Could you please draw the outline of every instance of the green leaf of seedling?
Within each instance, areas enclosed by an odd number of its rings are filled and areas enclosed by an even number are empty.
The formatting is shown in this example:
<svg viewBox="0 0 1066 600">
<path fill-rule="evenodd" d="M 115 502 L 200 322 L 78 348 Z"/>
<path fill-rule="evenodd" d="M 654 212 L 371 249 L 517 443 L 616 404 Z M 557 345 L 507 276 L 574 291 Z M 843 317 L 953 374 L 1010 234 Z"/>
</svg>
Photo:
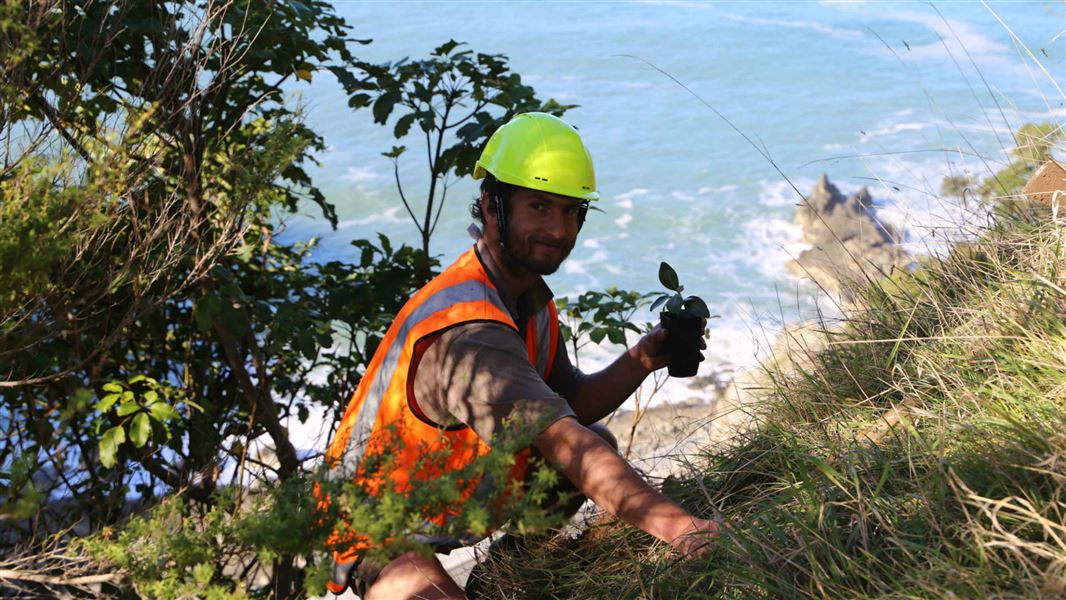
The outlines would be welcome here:
<svg viewBox="0 0 1066 600">
<path fill-rule="evenodd" d="M 665 294 L 658 297 L 652 304 L 649 310 L 654 312 L 656 309 L 670 298 L 670 296 Z"/>
<path fill-rule="evenodd" d="M 102 388 L 105 391 L 115 393 L 121 393 L 123 390 L 122 386 L 116 382 L 108 382 L 103 385 Z"/>
<path fill-rule="evenodd" d="M 683 305 L 683 300 L 681 296 L 677 294 L 670 296 L 663 311 L 672 314 L 679 314 Z"/>
<path fill-rule="evenodd" d="M 610 329 L 607 333 L 607 337 L 612 343 L 621 345 L 625 345 L 626 341 L 625 335 L 623 330 L 619 329 Z"/>
<path fill-rule="evenodd" d="M 659 270 L 659 279 L 662 285 L 671 291 L 680 292 L 681 288 L 676 271 L 666 262 L 661 262 Z"/>
<path fill-rule="evenodd" d="M 312 72 L 307 69 L 296 69 L 295 73 L 298 78 L 305 81 L 310 82 L 312 81 Z"/>
<path fill-rule="evenodd" d="M 130 439 L 138 449 L 146 444 L 151 431 L 151 427 L 149 417 L 147 413 L 142 412 L 136 415 L 133 419 L 130 428 Z"/>
<path fill-rule="evenodd" d="M 710 315 L 708 307 L 702 299 L 696 296 L 689 296 L 684 302 L 684 311 L 688 313 L 705 319 L 709 319 L 711 315 Z"/>
<path fill-rule="evenodd" d="M 96 406 L 96 408 L 100 413 L 104 413 L 108 412 L 120 397 L 120 393 L 113 393 L 104 396 Z"/>
<path fill-rule="evenodd" d="M 143 396 L 143 397 L 147 404 L 151 404 L 157 402 L 159 397 L 157 392 L 153 390 L 148 390 Z"/>
</svg>

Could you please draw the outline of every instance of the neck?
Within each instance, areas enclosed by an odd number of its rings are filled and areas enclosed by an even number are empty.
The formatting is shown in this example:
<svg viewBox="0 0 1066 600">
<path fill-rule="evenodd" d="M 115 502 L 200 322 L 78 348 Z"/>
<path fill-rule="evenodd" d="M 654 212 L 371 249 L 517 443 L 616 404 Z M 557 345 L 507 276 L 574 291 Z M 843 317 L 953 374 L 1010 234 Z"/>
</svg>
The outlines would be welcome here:
<svg viewBox="0 0 1066 600">
<path fill-rule="evenodd" d="M 539 279 L 539 275 L 532 272 L 523 266 L 515 263 L 500 245 L 497 236 L 486 236 L 479 239 L 478 249 L 483 254 L 489 254 L 494 265 L 497 277 L 501 279 L 501 283 L 506 286 L 509 295 L 513 298 L 517 298 L 533 287 Z"/>
</svg>

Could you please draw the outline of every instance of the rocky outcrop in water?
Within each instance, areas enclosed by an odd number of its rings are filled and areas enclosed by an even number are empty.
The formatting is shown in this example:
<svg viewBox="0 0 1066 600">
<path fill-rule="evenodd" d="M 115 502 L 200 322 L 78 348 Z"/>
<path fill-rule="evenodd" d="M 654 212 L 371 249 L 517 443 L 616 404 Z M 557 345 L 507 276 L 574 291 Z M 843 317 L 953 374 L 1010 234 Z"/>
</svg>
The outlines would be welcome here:
<svg viewBox="0 0 1066 600">
<path fill-rule="evenodd" d="M 789 269 L 798 276 L 809 278 L 830 294 L 846 302 L 851 301 L 855 287 L 889 274 L 893 267 L 902 268 L 910 264 L 910 256 L 898 245 L 903 235 L 878 219 L 867 187 L 846 198 L 823 174 L 812 192 L 797 209 L 794 221 L 803 228 L 803 240 L 813 245 L 789 263 Z"/>
</svg>

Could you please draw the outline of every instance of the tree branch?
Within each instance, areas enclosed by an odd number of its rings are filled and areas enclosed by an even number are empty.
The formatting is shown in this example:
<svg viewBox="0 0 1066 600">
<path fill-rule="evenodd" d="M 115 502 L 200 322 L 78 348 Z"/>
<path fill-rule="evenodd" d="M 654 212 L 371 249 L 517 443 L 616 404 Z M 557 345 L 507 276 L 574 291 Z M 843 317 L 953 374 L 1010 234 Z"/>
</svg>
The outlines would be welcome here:
<svg viewBox="0 0 1066 600">
<path fill-rule="evenodd" d="M 295 449 L 288 437 L 286 429 L 281 425 L 276 408 L 271 398 L 262 396 L 257 390 L 247 370 L 234 338 L 220 322 L 215 322 L 214 329 L 220 340 L 229 365 L 248 404 L 250 409 L 255 410 L 259 420 L 275 445 L 275 450 L 280 464 L 279 475 L 283 481 L 296 472 L 299 466 Z"/>
</svg>

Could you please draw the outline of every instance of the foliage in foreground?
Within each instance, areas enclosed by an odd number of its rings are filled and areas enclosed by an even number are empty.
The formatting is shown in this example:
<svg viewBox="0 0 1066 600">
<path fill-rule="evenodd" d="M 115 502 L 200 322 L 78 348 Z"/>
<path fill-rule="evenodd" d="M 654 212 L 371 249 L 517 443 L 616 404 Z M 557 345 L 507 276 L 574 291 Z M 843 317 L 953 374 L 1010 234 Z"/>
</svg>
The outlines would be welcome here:
<svg viewBox="0 0 1066 600">
<path fill-rule="evenodd" d="M 282 92 L 327 70 L 345 84 L 357 109 L 374 95 L 373 117 L 383 125 L 398 107 L 395 133 L 402 138 L 414 123 L 437 141 L 430 167 L 434 181 L 471 171 L 475 149 L 517 110 L 568 108 L 551 101 L 542 102 L 499 55 L 478 54 L 448 42 L 428 61 L 373 66 L 354 57 L 352 30 L 327 2 L 141 2 L 130 0 L 0 2 L 0 268 L 6 284 L 0 292 L 0 512 L 0 588 L 42 595 L 73 593 L 61 561 L 23 569 L 51 533 L 110 531 L 135 512 L 180 492 L 180 527 L 195 530 L 228 507 L 231 484 L 305 481 L 315 441 L 300 441 L 288 429 L 315 416 L 331 432 L 395 313 L 439 265 L 433 256 L 383 238 L 354 240 L 347 256 L 328 262 L 312 260 L 314 244 L 279 240 L 286 217 L 298 211 L 321 213 L 322 223 L 335 228 L 338 215 L 305 170 L 327 146 Z M 251 587 L 284 598 L 301 594 L 307 565 L 284 553 L 247 568 L 267 578 Z M 232 559 L 221 559 L 195 576 L 214 583 Z"/>
<path fill-rule="evenodd" d="M 409 489 L 363 485 L 322 473 L 246 490 L 233 487 L 218 491 L 211 506 L 189 502 L 180 494 L 171 496 L 145 514 L 132 517 L 119 532 L 108 531 L 79 540 L 75 546 L 97 560 L 117 568 L 124 580 L 113 585 L 135 591 L 140 597 L 165 599 L 195 597 L 230 599 L 272 596 L 268 566 L 293 556 L 304 569 L 301 594 L 323 595 L 331 563 L 323 558 L 334 534 L 343 540 L 357 538 L 374 544 L 370 555 L 386 561 L 409 551 L 432 552 L 429 546 L 414 539 L 415 534 L 458 537 L 481 536 L 508 520 L 518 531 L 537 532 L 562 523 L 544 508 L 562 499 L 555 494 L 559 473 L 537 462 L 526 485 L 508 480 L 519 449 L 529 446 L 530 439 L 519 437 L 502 441 L 468 467 L 441 475 L 439 465 L 447 461 L 447 452 L 424 454 L 413 471 L 423 473 Z M 395 452 L 386 452 L 363 464 L 366 479 L 385 478 L 394 470 Z M 450 517 L 443 525 L 430 525 L 425 518 L 447 511 Z M 461 502 L 461 491 L 473 488 L 473 500 Z"/>
<path fill-rule="evenodd" d="M 942 259 L 930 259 L 914 272 L 901 272 L 867 289 L 865 307 L 851 314 L 842 327 L 824 328 L 825 342 L 789 366 L 768 371 L 758 426 L 728 451 L 705 453 L 691 478 L 666 480 L 663 491 L 707 517 L 719 509 L 735 528 L 707 560 L 684 562 L 642 533 L 608 522 L 574 543 L 558 539 L 515 560 L 498 560 L 487 585 L 503 598 L 611 597 L 616 598 L 825 598 L 1062 597 L 1066 589 L 1066 343 L 1066 222 L 1053 220 L 1047 206 L 1010 203 L 997 214 L 995 224 L 974 242 L 960 245 Z"/>
</svg>

